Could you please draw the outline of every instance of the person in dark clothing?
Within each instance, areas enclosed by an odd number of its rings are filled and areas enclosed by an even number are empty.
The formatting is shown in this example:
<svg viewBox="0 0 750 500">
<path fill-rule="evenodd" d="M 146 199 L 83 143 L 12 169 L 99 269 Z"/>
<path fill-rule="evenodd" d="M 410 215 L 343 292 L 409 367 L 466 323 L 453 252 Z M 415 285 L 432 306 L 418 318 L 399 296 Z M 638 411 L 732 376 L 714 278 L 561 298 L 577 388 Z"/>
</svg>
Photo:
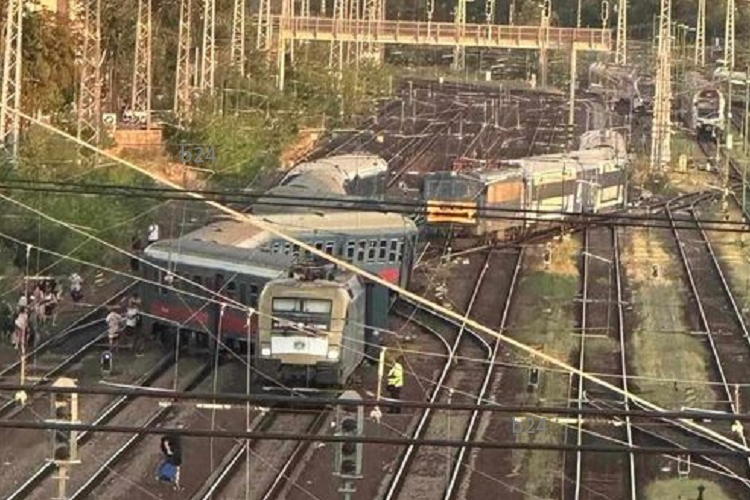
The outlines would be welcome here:
<svg viewBox="0 0 750 500">
<path fill-rule="evenodd" d="M 143 247 L 142 238 L 136 234 L 131 237 L 131 253 L 136 256 L 140 257 Z M 139 261 L 136 257 L 131 257 L 130 261 L 130 265 L 131 271 L 136 272 L 139 270 Z"/>
<path fill-rule="evenodd" d="M 179 483 L 180 479 L 180 470 L 182 463 L 182 451 L 181 440 L 179 436 L 170 435 L 168 436 L 163 436 L 161 440 L 161 449 L 164 459 L 159 469 L 159 473 L 158 480 L 162 481 L 173 482 L 175 488 L 177 491 L 180 487 Z M 172 476 L 169 472 L 174 471 Z"/>
</svg>

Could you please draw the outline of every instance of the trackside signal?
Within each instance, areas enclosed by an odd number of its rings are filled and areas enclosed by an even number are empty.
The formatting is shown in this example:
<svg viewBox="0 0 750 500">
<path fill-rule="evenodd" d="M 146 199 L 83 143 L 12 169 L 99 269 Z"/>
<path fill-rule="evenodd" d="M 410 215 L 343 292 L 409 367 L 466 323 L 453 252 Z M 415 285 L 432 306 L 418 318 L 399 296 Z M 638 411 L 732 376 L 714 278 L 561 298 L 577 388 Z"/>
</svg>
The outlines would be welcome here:
<svg viewBox="0 0 750 500">
<path fill-rule="evenodd" d="M 338 476 L 344 481 L 339 491 L 348 495 L 356 491 L 353 484 L 353 480 L 361 478 L 362 466 L 362 443 L 349 441 L 335 443 L 334 456 L 334 475 Z M 336 408 L 335 419 L 335 436 L 355 438 L 362 436 L 364 424 L 364 407 L 360 404 L 345 404 L 339 403 Z M 356 391 L 346 391 L 340 396 L 340 400 L 361 401 L 361 397 Z"/>
<path fill-rule="evenodd" d="M 52 433 L 51 460 L 57 464 L 66 464 L 79 463 L 77 445 L 78 432 L 66 429 L 54 429 Z M 51 396 L 51 419 L 47 422 L 58 424 L 75 424 L 80 423 L 78 419 L 78 394 L 72 393 L 65 394 L 56 393 Z M 58 379 L 53 383 L 53 387 L 76 388 L 77 384 L 75 380 L 63 377 Z"/>
</svg>

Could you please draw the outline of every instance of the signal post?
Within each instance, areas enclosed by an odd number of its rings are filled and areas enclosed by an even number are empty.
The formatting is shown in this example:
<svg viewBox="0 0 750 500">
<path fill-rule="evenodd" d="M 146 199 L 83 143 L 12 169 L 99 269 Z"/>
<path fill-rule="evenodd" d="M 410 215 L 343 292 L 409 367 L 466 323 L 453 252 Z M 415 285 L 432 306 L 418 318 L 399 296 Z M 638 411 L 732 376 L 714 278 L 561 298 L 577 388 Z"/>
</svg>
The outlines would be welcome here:
<svg viewBox="0 0 750 500">
<path fill-rule="evenodd" d="M 58 493 L 57 500 L 65 500 L 67 496 L 66 488 L 71 465 L 80 463 L 77 446 L 78 435 L 77 431 L 62 429 L 53 429 L 52 432 L 50 456 L 48 460 L 54 462 L 58 468 L 58 474 L 55 478 L 58 482 Z M 78 424 L 78 393 L 56 393 L 51 395 L 51 417 L 47 422 L 57 424 Z M 56 380 L 51 386 L 55 387 L 76 388 L 78 383 L 73 379 L 64 377 Z"/>
<path fill-rule="evenodd" d="M 351 500 L 353 494 L 356 490 L 354 481 L 362 478 L 362 454 L 363 443 L 346 441 L 336 443 L 334 453 L 334 476 L 341 478 L 342 484 L 338 491 L 342 493 L 345 500 Z M 335 415 L 335 436 L 355 438 L 362 436 L 364 424 L 364 407 L 360 404 L 337 404 Z M 340 400 L 358 401 L 362 400 L 361 396 L 355 391 L 346 391 L 340 396 Z"/>
</svg>

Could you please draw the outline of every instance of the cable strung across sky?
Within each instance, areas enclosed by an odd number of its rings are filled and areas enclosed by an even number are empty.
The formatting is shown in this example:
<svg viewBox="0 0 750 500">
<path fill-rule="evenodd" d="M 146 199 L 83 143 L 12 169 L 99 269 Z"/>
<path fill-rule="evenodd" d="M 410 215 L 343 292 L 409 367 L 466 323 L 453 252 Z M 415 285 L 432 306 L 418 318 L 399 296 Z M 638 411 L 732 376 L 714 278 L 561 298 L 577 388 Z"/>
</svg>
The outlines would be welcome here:
<svg viewBox="0 0 750 500">
<path fill-rule="evenodd" d="M 350 263 L 334 257 L 288 234 L 260 218 L 243 213 L 210 200 L 197 193 L 186 193 L 198 200 L 204 200 L 206 204 L 217 209 L 241 222 L 247 222 L 310 253 L 334 264 L 341 268 L 361 276 L 415 302 L 421 306 L 457 321 L 462 322 L 477 331 L 499 340 L 537 359 L 551 364 L 581 377 L 654 411 L 665 411 L 661 407 L 631 392 L 581 370 L 563 361 L 519 341 L 503 333 L 497 332 L 478 322 L 437 304 L 419 295 L 397 286 Z M 105 157 L 115 161 L 158 182 L 170 187 L 177 191 L 184 191 L 181 186 L 146 169 L 93 146 L 31 116 L 12 108 L 6 108 L 32 123 L 61 136 Z M 680 419 L 684 425 L 729 447 L 746 452 L 750 452 L 750 448 L 718 432 L 690 420 Z M 35 211 L 40 215 L 80 234 L 110 246 L 111 244 L 89 233 L 41 212 Z M 3 196 L 6 199 L 20 205 L 17 201 Z M 4 102 L 0 106 L 6 107 Z"/>
</svg>

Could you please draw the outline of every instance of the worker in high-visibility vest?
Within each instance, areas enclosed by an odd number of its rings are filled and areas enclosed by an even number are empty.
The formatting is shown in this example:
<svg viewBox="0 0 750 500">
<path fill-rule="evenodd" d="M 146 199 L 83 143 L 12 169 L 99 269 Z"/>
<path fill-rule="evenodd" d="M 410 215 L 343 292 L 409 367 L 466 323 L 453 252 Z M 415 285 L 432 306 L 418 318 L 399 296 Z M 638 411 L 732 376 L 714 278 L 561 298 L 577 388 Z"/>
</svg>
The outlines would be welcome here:
<svg viewBox="0 0 750 500">
<path fill-rule="evenodd" d="M 400 395 L 404 382 L 404 375 L 400 357 L 396 357 L 392 362 L 391 367 L 387 375 L 387 390 L 389 398 L 397 400 L 400 399 Z M 400 408 L 395 407 L 391 407 L 388 413 L 400 413 Z"/>
</svg>

